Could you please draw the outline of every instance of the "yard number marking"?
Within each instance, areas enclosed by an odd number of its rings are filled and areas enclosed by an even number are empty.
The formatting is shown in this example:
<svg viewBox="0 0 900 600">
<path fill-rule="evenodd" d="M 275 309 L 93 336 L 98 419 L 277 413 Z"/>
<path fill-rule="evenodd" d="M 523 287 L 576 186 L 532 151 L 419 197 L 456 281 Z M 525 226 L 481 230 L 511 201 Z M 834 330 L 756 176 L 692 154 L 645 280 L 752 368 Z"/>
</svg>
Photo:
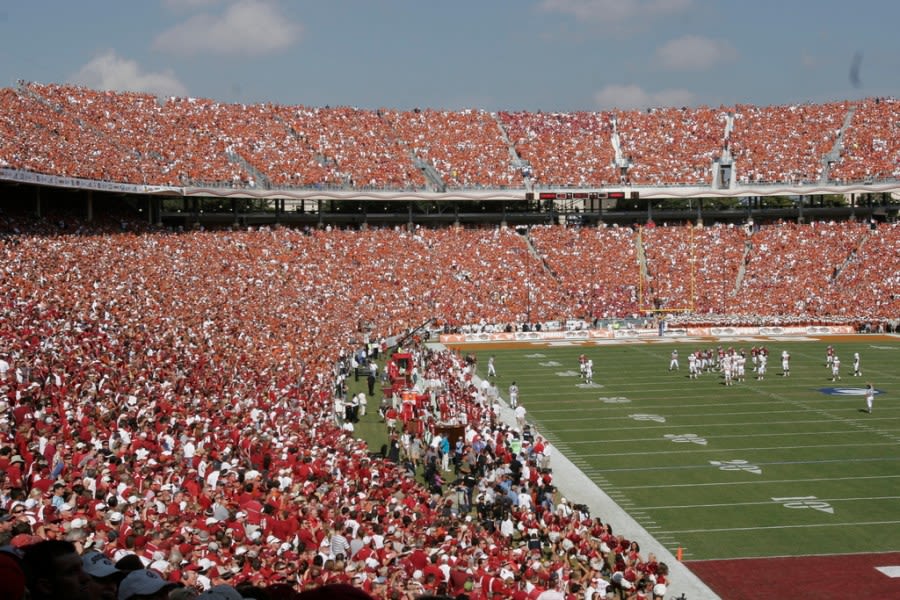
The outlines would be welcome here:
<svg viewBox="0 0 900 600">
<path fill-rule="evenodd" d="M 719 470 L 728 471 L 745 471 L 760 475 L 763 473 L 759 466 L 752 464 L 747 461 L 739 459 L 734 460 L 726 461 L 709 461 L 711 465 L 719 467 Z"/>
<path fill-rule="evenodd" d="M 581 373 L 574 371 L 570 370 L 568 371 L 564 371 L 556 372 L 556 375 L 560 377 L 573 377 L 581 375 L 579 374 Z"/>
<path fill-rule="evenodd" d="M 652 421 L 660 423 L 666 423 L 666 418 L 660 415 L 650 414 L 638 413 L 629 415 L 629 417 L 636 421 Z"/>
<path fill-rule="evenodd" d="M 664 437 L 671 440 L 672 442 L 681 443 L 692 443 L 700 445 L 707 445 L 707 440 L 694 434 L 689 433 L 687 434 L 666 434 Z"/>
<path fill-rule="evenodd" d="M 631 402 L 628 398 L 624 397 L 599 397 L 598 400 L 604 403 L 609 404 L 629 403 Z"/>
<path fill-rule="evenodd" d="M 816 496 L 807 496 L 803 497 L 788 497 L 772 498 L 773 501 L 782 503 L 785 508 L 796 509 L 813 509 L 830 514 L 834 514 L 834 508 L 827 502 L 818 500 Z"/>
</svg>

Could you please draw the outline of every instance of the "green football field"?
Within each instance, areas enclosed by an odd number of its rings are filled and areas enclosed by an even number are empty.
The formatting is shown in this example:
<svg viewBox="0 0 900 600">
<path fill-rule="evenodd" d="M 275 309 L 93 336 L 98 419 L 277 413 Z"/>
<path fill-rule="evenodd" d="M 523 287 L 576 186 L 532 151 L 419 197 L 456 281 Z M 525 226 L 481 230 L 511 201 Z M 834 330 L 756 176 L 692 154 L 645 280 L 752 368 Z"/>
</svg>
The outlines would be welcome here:
<svg viewBox="0 0 900 600">
<path fill-rule="evenodd" d="M 498 372 L 497 385 L 504 399 L 510 382 L 516 380 L 531 423 L 667 548 L 683 547 L 686 560 L 900 551 L 900 343 L 896 339 L 859 336 L 851 342 L 832 342 L 841 361 L 842 381 L 833 382 L 825 363 L 827 341 L 768 341 L 769 365 L 766 380 L 757 381 L 748 357 L 746 381 L 727 388 L 718 373 L 706 373 L 696 380 L 688 378 L 687 356 L 690 351 L 722 345 L 750 350 L 753 341 L 685 340 L 673 343 L 631 343 L 604 345 L 534 346 L 527 349 L 493 349 L 469 346 L 479 354 L 479 375 L 486 376 L 487 356 L 494 355 Z M 581 382 L 578 357 L 583 352 L 594 361 L 594 386 Z M 878 389 L 872 415 L 865 412 L 862 390 L 868 381 Z M 791 353 L 791 377 L 781 377 L 781 350 Z M 861 354 L 863 377 L 852 377 L 852 353 Z M 680 371 L 668 371 L 671 349 L 680 351 Z"/>
</svg>

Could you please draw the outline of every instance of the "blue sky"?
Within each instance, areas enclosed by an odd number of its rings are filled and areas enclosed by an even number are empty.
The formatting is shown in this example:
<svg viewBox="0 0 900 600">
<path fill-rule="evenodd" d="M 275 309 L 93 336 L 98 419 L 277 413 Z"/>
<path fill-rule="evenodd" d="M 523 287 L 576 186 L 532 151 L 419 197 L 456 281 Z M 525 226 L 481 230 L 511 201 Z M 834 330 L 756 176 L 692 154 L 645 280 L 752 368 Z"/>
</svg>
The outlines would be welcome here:
<svg viewBox="0 0 900 600">
<path fill-rule="evenodd" d="M 895 30 L 900 22 L 900 2 L 817 0 L 479 0 L 36 0 L 0 3 L 0 86 L 13 86 L 18 79 L 48 83 L 76 83 L 99 89 L 148 91 L 162 95 L 206 97 L 231 102 L 410 108 L 565 111 L 745 103 L 761 105 L 832 101 L 870 96 L 900 96 L 900 57 Z"/>
</svg>

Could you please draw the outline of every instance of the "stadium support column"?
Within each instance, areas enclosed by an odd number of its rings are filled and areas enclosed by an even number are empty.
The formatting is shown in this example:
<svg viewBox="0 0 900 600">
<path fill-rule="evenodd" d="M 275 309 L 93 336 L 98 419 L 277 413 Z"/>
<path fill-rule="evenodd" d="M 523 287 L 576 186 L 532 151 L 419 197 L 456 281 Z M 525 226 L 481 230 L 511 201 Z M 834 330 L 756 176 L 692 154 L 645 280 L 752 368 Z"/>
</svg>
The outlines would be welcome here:
<svg viewBox="0 0 900 600">
<path fill-rule="evenodd" d="M 237 228 L 239 224 L 238 213 L 238 206 L 236 198 L 231 198 L 231 210 L 233 218 L 233 228 Z M 277 215 L 276 217 L 276 223 L 277 221 Z"/>
<path fill-rule="evenodd" d="M 93 190 L 87 190 L 85 198 L 85 220 L 89 223 L 93 221 Z"/>
<path fill-rule="evenodd" d="M 35 196 L 34 211 L 36 218 L 42 218 L 41 203 L 41 186 L 35 186 Z"/>
</svg>

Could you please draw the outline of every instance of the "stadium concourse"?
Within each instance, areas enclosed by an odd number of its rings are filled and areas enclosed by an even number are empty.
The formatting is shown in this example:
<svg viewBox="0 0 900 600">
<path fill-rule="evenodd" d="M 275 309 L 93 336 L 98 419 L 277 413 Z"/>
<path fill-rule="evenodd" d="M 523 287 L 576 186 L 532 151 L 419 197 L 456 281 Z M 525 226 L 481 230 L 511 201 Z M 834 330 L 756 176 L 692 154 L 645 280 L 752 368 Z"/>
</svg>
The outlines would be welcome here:
<svg viewBox="0 0 900 600">
<path fill-rule="evenodd" d="M 332 582 L 350 582 L 378 598 L 467 593 L 471 597 L 601 597 L 650 598 L 667 587 L 692 590 L 691 600 L 707 597 L 679 568 L 643 549 L 618 513 L 588 515 L 562 501 L 552 482 L 567 467 L 554 456 L 552 473 L 540 470 L 544 455 L 538 443 L 522 448 L 497 419 L 459 356 L 412 346 L 418 377 L 439 383 L 440 395 L 416 397 L 414 439 L 428 439 L 437 416 L 467 424 L 461 448 L 453 448 L 453 471 L 476 497 L 460 502 L 459 487 L 440 482 L 440 444 L 423 446 L 414 479 L 400 432 L 382 459 L 350 433 L 343 380 L 356 364 L 375 361 L 381 377 L 388 369 L 380 346 L 430 321 L 447 330 L 515 330 L 577 318 L 627 317 L 639 313 L 637 282 L 612 268 L 591 274 L 582 263 L 607 236 L 615 242 L 596 251 L 603 262 L 637 264 L 636 243 L 656 251 L 640 252 L 654 281 L 647 292 L 677 303 L 689 301 L 686 291 L 666 282 L 681 277 L 677 253 L 685 253 L 685 227 L 658 227 L 651 236 L 627 229 L 535 228 L 527 237 L 506 229 L 438 229 L 166 231 L 119 219 L 86 223 L 58 218 L 35 220 L 2 216 L 0 338 L 2 541 L 25 547 L 41 538 L 72 540 L 80 550 L 99 549 L 125 568 L 153 568 L 171 582 L 203 588 L 222 583 L 301 589 Z M 778 224 L 741 234 L 728 227 L 703 227 L 705 263 L 735 274 L 736 295 L 719 283 L 699 278 L 694 321 L 729 324 L 824 324 L 871 329 L 896 328 L 899 226 L 883 224 L 872 230 L 853 223 L 817 223 L 801 226 Z M 735 270 L 735 255 L 747 239 L 753 249 Z M 776 256 L 788 258 L 795 266 L 788 270 Z"/>
</svg>

